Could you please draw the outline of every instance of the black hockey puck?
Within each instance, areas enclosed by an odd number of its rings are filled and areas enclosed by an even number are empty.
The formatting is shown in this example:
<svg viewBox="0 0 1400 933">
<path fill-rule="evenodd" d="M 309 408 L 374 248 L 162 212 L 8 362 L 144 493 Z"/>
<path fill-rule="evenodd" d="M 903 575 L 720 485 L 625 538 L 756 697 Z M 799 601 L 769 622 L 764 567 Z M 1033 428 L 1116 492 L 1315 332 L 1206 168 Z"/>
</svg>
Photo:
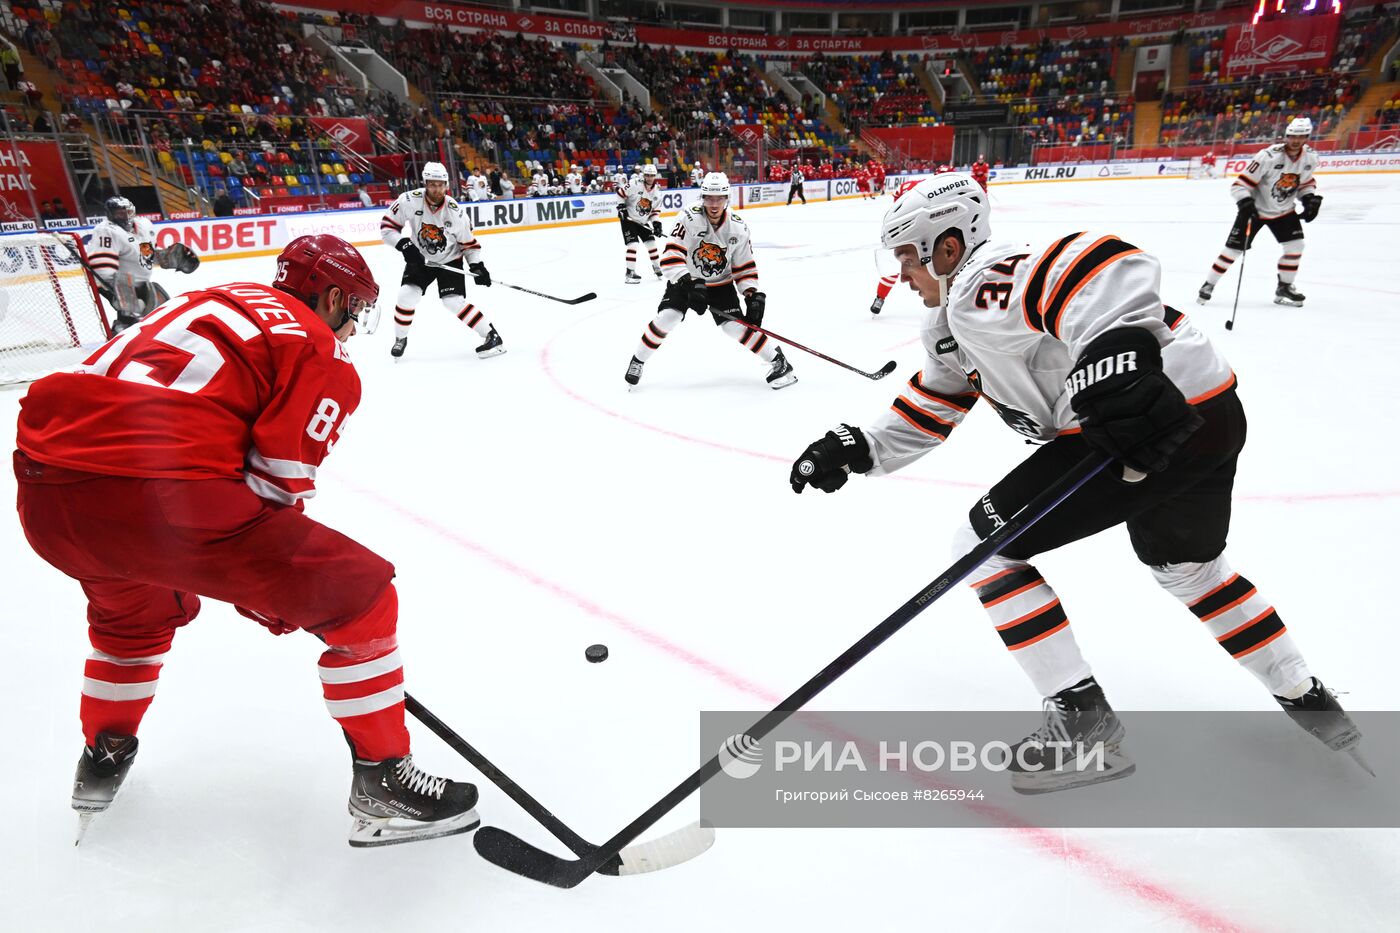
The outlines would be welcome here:
<svg viewBox="0 0 1400 933">
<path fill-rule="evenodd" d="M 609 655 L 608 649 L 605 645 L 599 644 L 594 644 L 587 648 L 585 654 L 586 659 L 591 663 L 599 663 L 606 660 Z"/>
</svg>

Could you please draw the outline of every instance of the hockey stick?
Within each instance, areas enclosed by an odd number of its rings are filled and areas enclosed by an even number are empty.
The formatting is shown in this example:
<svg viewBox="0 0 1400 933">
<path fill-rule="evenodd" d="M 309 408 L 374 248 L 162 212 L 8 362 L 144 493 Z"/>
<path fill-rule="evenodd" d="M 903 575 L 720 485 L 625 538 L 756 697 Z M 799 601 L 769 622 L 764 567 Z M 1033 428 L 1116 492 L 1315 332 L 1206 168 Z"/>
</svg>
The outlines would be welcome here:
<svg viewBox="0 0 1400 933">
<path fill-rule="evenodd" d="M 755 723 L 745 734 L 756 743 L 916 617 L 919 613 L 1019 536 L 1105 468 L 1110 462 L 1097 453 L 1091 454 L 1019 510 L 946 571 Z M 592 854 L 576 860 L 564 859 L 544 851 L 497 827 L 483 826 L 476 833 L 473 844 L 484 859 L 523 877 L 562 888 L 574 888 L 616 855 L 626 845 L 721 771 L 721 757 L 717 754 Z"/>
<path fill-rule="evenodd" d="M 872 380 L 881 380 L 895 370 L 897 365 L 896 360 L 890 360 L 876 372 L 867 372 L 770 331 L 746 321 L 739 315 L 711 307 L 711 314 L 721 315 L 728 320 L 738 323 L 752 331 L 762 334 L 806 352 L 812 355 Z"/>
<path fill-rule="evenodd" d="M 596 292 L 590 292 L 576 298 L 570 299 L 561 298 L 542 292 L 500 281 L 494 281 L 493 284 L 498 284 L 513 289 L 568 305 L 577 305 L 597 298 Z M 452 266 L 429 263 L 425 263 L 427 268 L 449 271 L 467 277 L 471 276 L 470 271 L 456 268 Z"/>
<path fill-rule="evenodd" d="M 582 860 L 593 858 L 600 851 L 599 847 L 582 838 L 453 730 L 412 696 L 405 691 L 405 709 L 494 784 Z M 655 839 L 611 852 L 593 869 L 602 874 L 614 876 L 640 874 L 671 867 L 696 857 L 710 848 L 715 840 L 714 829 L 694 823 Z"/>
<path fill-rule="evenodd" d="M 1238 308 L 1238 304 L 1247 254 L 1250 248 L 1250 235 L 1252 227 L 1252 218 L 1246 222 L 1244 247 L 1240 260 L 1240 267 L 1237 282 L 1237 289 L 1230 318 L 1225 325 L 1227 332 L 1233 329 Z"/>
<path fill-rule="evenodd" d="M 581 859 L 595 855 L 600 849 L 581 837 L 409 693 L 404 691 L 405 709 L 563 843 Z M 671 867 L 696 857 L 710 848 L 715 838 L 714 829 L 694 823 L 661 837 L 616 851 L 598 865 L 596 872 L 614 876 L 640 874 Z M 316 635 L 324 644 L 326 639 Z"/>
</svg>

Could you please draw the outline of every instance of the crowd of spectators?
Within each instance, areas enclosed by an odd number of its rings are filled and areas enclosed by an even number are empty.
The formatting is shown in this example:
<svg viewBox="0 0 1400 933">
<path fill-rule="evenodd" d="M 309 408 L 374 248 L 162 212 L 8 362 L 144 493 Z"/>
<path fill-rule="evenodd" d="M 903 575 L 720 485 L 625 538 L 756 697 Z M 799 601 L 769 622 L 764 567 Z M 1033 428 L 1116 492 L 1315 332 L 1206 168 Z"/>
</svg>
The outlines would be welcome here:
<svg viewBox="0 0 1400 933">
<path fill-rule="evenodd" d="M 915 55 L 896 55 L 887 51 L 877 57 L 828 57 L 819 54 L 799 63 L 802 72 L 836 103 L 841 120 L 852 133 L 858 135 L 863 127 L 901 124 L 935 124 L 939 122 L 928 93 L 918 79 L 916 69 L 923 68 L 923 62 Z"/>
<path fill-rule="evenodd" d="M 1349 107 L 1356 102 L 1362 91 L 1361 82 L 1352 76 L 1307 76 L 1267 77 L 1244 81 L 1197 86 L 1164 95 L 1160 141 L 1165 144 L 1184 144 L 1217 141 L 1256 142 L 1279 138 L 1290 119 L 1302 115 L 1312 118 L 1315 136 L 1329 135 Z"/>
</svg>

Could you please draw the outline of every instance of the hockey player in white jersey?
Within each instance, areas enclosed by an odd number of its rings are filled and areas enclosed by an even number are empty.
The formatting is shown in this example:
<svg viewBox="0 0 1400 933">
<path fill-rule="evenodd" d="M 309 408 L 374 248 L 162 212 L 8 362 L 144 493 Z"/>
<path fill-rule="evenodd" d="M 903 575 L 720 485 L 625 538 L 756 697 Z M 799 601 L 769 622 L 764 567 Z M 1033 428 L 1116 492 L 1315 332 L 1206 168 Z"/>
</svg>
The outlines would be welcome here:
<svg viewBox="0 0 1400 933">
<path fill-rule="evenodd" d="M 991 242 L 988 196 L 970 175 L 950 172 L 920 181 L 905 189 L 883 220 L 880 240 L 929 311 L 922 332 L 926 362 L 889 409 L 862 429 L 843 424 L 809 446 L 793 465 L 789 484 L 799 494 L 807 485 L 834 493 L 853 472 L 875 477 L 903 469 L 942 444 L 980 398 L 1014 430 L 1041 446 L 973 505 L 954 537 L 953 550 L 960 557 L 1094 451 L 1116 460 L 968 577 L 1001 639 L 1046 701 L 1044 726 L 1016 746 L 1009 766 L 1013 788 L 1030 794 L 1127 776 L 1135 766 L 1120 746 L 1124 731 L 1076 642 L 1060 599 L 1030 561 L 1039 554 L 1124 523 L 1136 554 L 1163 588 L 1182 602 L 1217 642 L 1264 686 L 1297 722 L 1334 750 L 1353 750 L 1361 734 L 1330 692 L 1313 676 L 1275 609 L 1224 557 L 1236 463 L 1245 439 L 1245 418 L 1230 365 L 1199 329 L 1160 299 L 1158 259 L 1115 236 L 1076 232 L 1036 245 Z M 1049 749 L 1051 735 L 1093 747 L 1104 742 L 1104 770 L 1081 771 Z"/>
<path fill-rule="evenodd" d="M 405 265 L 395 310 L 395 341 L 390 353 L 396 359 L 403 356 L 415 311 L 429 285 L 436 281 L 441 304 L 485 340 L 475 351 L 480 359 L 505 353 L 502 338 L 485 315 L 466 299 L 466 280 L 469 276 L 478 286 L 490 287 L 492 279 L 481 257 L 481 248 L 473 234 L 471 219 L 460 203 L 447 195 L 448 173 L 442 163 L 428 162 L 422 170 L 423 187 L 402 193 L 381 218 L 380 231 L 383 241 L 403 254 Z M 462 271 L 464 258 L 468 271 Z"/>
<path fill-rule="evenodd" d="M 643 169 L 640 180 L 630 182 L 618 191 L 619 202 L 618 213 L 625 245 L 625 284 L 637 284 L 643 280 L 635 271 L 639 241 L 645 242 L 654 274 L 658 279 L 662 278 L 656 241 L 663 236 L 660 218 L 660 187 L 656 166 L 648 163 Z"/>
<path fill-rule="evenodd" d="M 1210 301 L 1214 287 L 1243 251 L 1249 248 L 1262 227 L 1268 227 L 1283 251 L 1277 265 L 1278 281 L 1274 303 L 1301 306 L 1306 298 L 1293 287 L 1304 247 L 1304 235 L 1300 220 L 1310 222 L 1316 218 L 1323 198 L 1317 194 L 1314 176 L 1318 163 L 1317 153 L 1307 144 L 1313 128 L 1310 118 L 1299 117 L 1292 120 L 1286 130 L 1284 141 L 1261 150 L 1232 184 L 1229 191 L 1237 207 L 1237 215 L 1224 247 L 1212 265 L 1198 294 L 1198 304 Z M 1302 204 L 1302 213 L 1295 211 L 1295 201 Z"/>
<path fill-rule="evenodd" d="M 694 187 L 700 187 L 707 173 L 706 173 L 701 160 L 697 159 L 695 162 L 690 174 L 691 184 Z"/>
<path fill-rule="evenodd" d="M 476 176 L 472 186 L 469 192 L 469 201 L 474 202 L 489 201 L 493 199 L 489 186 L 489 178 L 483 175 L 481 176 Z"/>
<path fill-rule="evenodd" d="M 95 277 L 99 291 L 117 314 L 111 326 L 114 333 L 123 331 L 169 299 L 166 290 L 151 278 L 154 268 L 174 269 L 183 273 L 193 273 L 201 263 L 196 253 L 179 241 L 159 250 L 155 248 L 155 231 L 150 221 L 136 215 L 133 202 L 118 195 L 105 201 L 105 219 L 97 224 L 85 241 L 88 257 L 88 267 Z"/>
<path fill-rule="evenodd" d="M 570 194 L 582 194 L 584 189 L 583 182 L 583 177 L 577 165 L 571 165 L 570 171 L 565 178 L 565 186 Z"/>
<path fill-rule="evenodd" d="M 721 330 L 770 365 L 765 381 L 776 390 L 797 382 L 793 369 L 774 340 L 740 323 L 740 319 L 755 327 L 762 326 L 767 296 L 761 291 L 748 224 L 728 209 L 730 185 L 724 173 L 709 173 L 701 183 L 702 202 L 681 213 L 671 232 L 660 263 L 668 283 L 656 314 L 644 331 L 624 377 L 629 386 L 639 383 L 645 363 L 689 310 L 702 315 L 708 310 Z"/>
</svg>

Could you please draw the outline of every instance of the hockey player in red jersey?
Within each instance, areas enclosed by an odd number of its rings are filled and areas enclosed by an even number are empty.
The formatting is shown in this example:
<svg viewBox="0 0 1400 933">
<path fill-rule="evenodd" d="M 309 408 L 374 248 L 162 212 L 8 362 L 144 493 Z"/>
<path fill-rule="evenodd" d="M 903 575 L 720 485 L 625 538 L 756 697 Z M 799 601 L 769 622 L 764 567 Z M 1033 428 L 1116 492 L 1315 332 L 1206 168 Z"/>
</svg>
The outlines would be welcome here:
<svg viewBox="0 0 1400 933">
<path fill-rule="evenodd" d="M 985 192 L 988 187 L 988 181 L 990 169 L 989 163 L 986 160 L 985 154 L 979 154 L 977 161 L 972 164 L 970 168 L 970 173 Z"/>
<path fill-rule="evenodd" d="M 858 165 L 853 172 L 853 178 L 857 190 L 863 199 L 867 199 L 871 197 L 870 181 L 871 177 L 869 171 L 863 166 Z"/>
<path fill-rule="evenodd" d="M 1046 701 L 1044 725 L 1015 746 L 1010 769 L 1013 789 L 1026 793 L 1053 791 L 1128 775 L 1135 767 L 1119 745 L 1124 730 L 1077 644 L 1062 602 L 1030 561 L 1037 555 L 1121 524 L 1154 579 L 1196 616 L 1203 628 L 1309 732 L 1335 750 L 1355 751 L 1361 732 L 1311 671 L 1274 608 L 1225 558 L 1234 475 L 1247 430 L 1233 371 L 1202 331 L 1160 299 L 1158 260 L 1115 236 L 1075 232 L 1040 245 L 991 241 L 989 198 L 969 175 L 954 172 L 923 180 L 897 200 L 883 220 L 880 240 L 929 311 L 921 333 L 927 359 L 892 406 L 863 429 L 843 424 L 808 446 L 792 467 L 790 487 L 837 491 L 852 473 L 882 476 L 904 468 L 944 443 L 972 406 L 983 399 L 1011 428 L 1040 446 L 974 504 L 954 535 L 954 553 L 960 557 L 1087 457 L 1096 454 L 1115 460 L 968 577 L 1001 639 Z M 1048 750 L 1050 735 L 1091 746 L 1103 742 L 1105 768 L 1085 771 Z"/>
<path fill-rule="evenodd" d="M 883 163 L 878 160 L 871 160 L 868 164 L 868 169 L 871 173 L 872 189 L 872 196 L 878 196 L 884 193 L 887 170 Z"/>
<path fill-rule="evenodd" d="M 304 515 L 303 502 L 315 494 L 316 473 L 360 401 L 360 379 L 342 343 L 358 329 L 374 330 L 379 289 L 359 251 L 337 236 L 319 235 L 296 238 L 279 254 L 273 285 L 238 283 L 180 295 L 100 348 L 75 370 L 38 379 L 22 401 L 15 455 L 19 516 L 30 545 L 45 560 L 80 583 L 87 597 L 91 654 L 86 662 L 80 708 L 85 745 L 77 770 L 71 805 L 86 819 L 108 807 L 135 759 L 138 729 L 177 629 L 196 618 L 202 596 L 221 600 L 278 634 L 305 628 L 327 643 L 318 666 L 327 706 L 353 749 L 350 845 L 371 846 L 464 832 L 477 826 L 475 786 L 429 776 L 414 766 L 404 721 L 404 678 L 396 642 L 397 606 L 393 566 L 377 553 Z"/>
</svg>

